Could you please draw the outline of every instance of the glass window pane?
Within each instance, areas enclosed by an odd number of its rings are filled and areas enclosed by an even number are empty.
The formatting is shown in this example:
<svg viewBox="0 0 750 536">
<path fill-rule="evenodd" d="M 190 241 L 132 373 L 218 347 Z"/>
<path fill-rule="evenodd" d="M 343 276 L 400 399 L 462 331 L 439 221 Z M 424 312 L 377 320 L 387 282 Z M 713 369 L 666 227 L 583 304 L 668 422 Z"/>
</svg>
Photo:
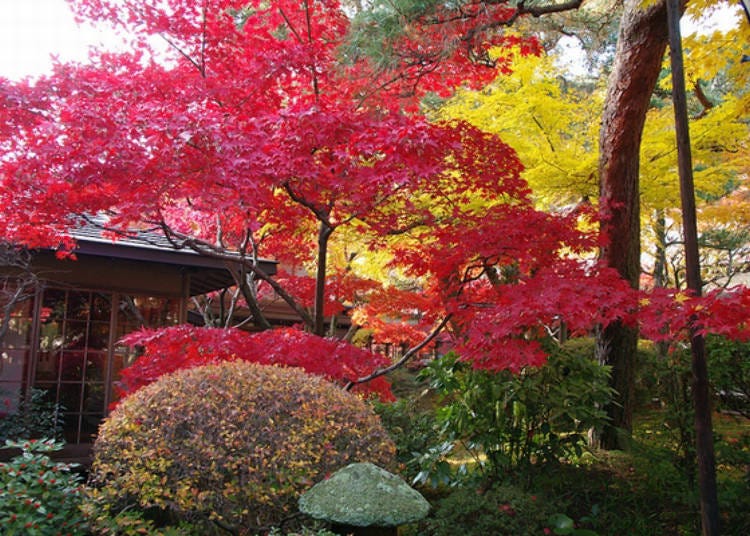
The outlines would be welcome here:
<svg viewBox="0 0 750 536">
<path fill-rule="evenodd" d="M 85 362 L 85 355 L 84 351 L 66 351 L 61 354 L 62 356 L 61 374 L 60 376 L 62 381 L 80 381 L 84 378 Z"/>
<path fill-rule="evenodd" d="M 7 330 L 0 341 L 0 414 L 12 413 L 16 411 L 19 403 L 26 371 L 30 354 L 32 327 L 33 300 L 29 299 L 15 304 L 9 315 Z"/>
<path fill-rule="evenodd" d="M 93 293 L 91 299 L 91 320 L 97 322 L 101 322 L 108 325 L 110 320 L 112 300 L 111 294 Z"/>
<path fill-rule="evenodd" d="M 36 366 L 36 381 L 57 381 L 59 376 L 59 367 L 62 355 L 62 352 L 58 351 L 40 351 L 38 354 L 38 358 Z"/>
<path fill-rule="evenodd" d="M 45 289 L 43 297 L 43 301 L 41 313 L 41 321 L 45 324 L 56 324 L 64 321 L 66 314 L 66 291 L 55 289 Z"/>
<path fill-rule="evenodd" d="M 72 444 L 81 442 L 79 431 L 81 426 L 81 414 L 65 414 L 63 417 L 63 425 L 65 441 Z"/>
<path fill-rule="evenodd" d="M 106 350 L 109 345 L 110 326 L 109 321 L 105 322 L 92 322 L 89 327 L 88 336 L 88 341 L 87 346 L 90 348 L 94 348 L 100 350 Z"/>
<path fill-rule="evenodd" d="M 71 291 L 68 295 L 68 300 L 66 314 L 67 318 L 73 320 L 88 321 L 90 316 L 90 309 L 91 305 L 89 292 Z"/>
<path fill-rule="evenodd" d="M 17 304 L 10 314 L 7 330 L 1 342 L 1 347 L 7 349 L 29 348 L 31 341 L 32 317 L 33 302 L 30 300 Z"/>
<path fill-rule="evenodd" d="M 30 353 L 28 350 L 18 350 L 11 349 L 0 352 L 0 389 L 2 389 L 1 383 L 19 383 L 23 381 L 24 375 L 24 367 L 27 359 Z"/>
<path fill-rule="evenodd" d="M 95 441 L 102 418 L 99 416 L 90 416 L 85 415 L 81 416 L 80 429 L 80 436 L 76 442 L 81 443 L 92 443 Z"/>
<path fill-rule="evenodd" d="M 102 382 L 106 379 L 107 355 L 105 352 L 89 349 L 86 355 L 85 376 L 86 381 L 93 381 Z"/>
<path fill-rule="evenodd" d="M 88 340 L 87 334 L 88 330 L 88 325 L 86 322 L 74 321 L 66 321 L 63 332 L 64 336 L 64 349 L 83 349 L 87 346 Z"/>
<path fill-rule="evenodd" d="M 59 387 L 59 402 L 65 409 L 66 414 L 80 413 L 81 407 L 83 384 L 75 382 L 77 383 L 62 383 Z"/>
<path fill-rule="evenodd" d="M 82 411 L 90 415 L 95 415 L 101 418 L 105 412 L 104 384 L 99 382 L 87 382 L 84 386 L 84 397 L 82 407 Z"/>
</svg>

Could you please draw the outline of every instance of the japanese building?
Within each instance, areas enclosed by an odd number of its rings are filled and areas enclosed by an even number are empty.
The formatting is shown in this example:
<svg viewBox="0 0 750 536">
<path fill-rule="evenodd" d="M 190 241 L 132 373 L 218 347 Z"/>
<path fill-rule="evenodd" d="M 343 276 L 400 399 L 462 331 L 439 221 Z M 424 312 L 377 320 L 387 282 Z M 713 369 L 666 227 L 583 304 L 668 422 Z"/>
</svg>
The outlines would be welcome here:
<svg viewBox="0 0 750 536">
<path fill-rule="evenodd" d="M 76 233 L 76 260 L 59 260 L 52 251 L 35 251 L 31 257 L 36 283 L 24 300 L 14 304 L 9 319 L 7 332 L 0 342 L 0 413 L 15 412 L 21 397 L 32 389 L 43 390 L 47 399 L 63 408 L 65 440 L 70 445 L 90 443 L 114 396 L 120 371 L 136 358 L 134 351 L 118 343 L 120 337 L 143 327 L 159 327 L 187 322 L 189 297 L 232 286 L 234 281 L 225 261 L 200 255 L 192 251 L 175 249 L 164 239 L 126 237 L 116 242 L 103 238 L 98 230 L 85 229 Z M 261 260 L 261 268 L 271 275 L 275 272 L 275 263 Z"/>
</svg>

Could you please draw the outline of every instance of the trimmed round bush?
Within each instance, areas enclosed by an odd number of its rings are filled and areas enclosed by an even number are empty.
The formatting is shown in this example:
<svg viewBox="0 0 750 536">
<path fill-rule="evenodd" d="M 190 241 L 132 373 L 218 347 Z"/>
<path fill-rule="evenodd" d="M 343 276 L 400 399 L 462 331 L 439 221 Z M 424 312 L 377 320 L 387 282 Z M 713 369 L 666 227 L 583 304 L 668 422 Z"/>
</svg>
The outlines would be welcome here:
<svg viewBox="0 0 750 536">
<path fill-rule="evenodd" d="M 368 461 L 386 467 L 392 466 L 396 449 L 374 412 L 361 399 L 322 379 L 297 369 L 266 366 L 237 361 L 183 370 L 170 374 L 126 397 L 102 425 L 95 445 L 90 483 L 101 490 L 114 509 L 137 508 L 171 521 L 208 522 L 245 534 L 261 527 L 274 526 L 295 511 L 299 494 L 327 475 L 351 463 Z"/>
</svg>

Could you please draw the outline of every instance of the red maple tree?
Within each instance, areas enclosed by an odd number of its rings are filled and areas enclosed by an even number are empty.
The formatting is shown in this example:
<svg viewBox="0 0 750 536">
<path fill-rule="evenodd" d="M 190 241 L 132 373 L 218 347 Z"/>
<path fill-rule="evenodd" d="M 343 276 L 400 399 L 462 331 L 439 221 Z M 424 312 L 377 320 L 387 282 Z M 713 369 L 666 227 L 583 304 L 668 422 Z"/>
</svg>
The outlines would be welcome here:
<svg viewBox="0 0 750 536">
<path fill-rule="evenodd" d="M 247 361 L 261 364 L 296 367 L 343 385 L 389 364 L 384 356 L 353 347 L 347 343 L 315 336 L 296 329 L 288 328 L 251 333 L 236 329 L 198 328 L 191 326 L 176 326 L 155 330 L 144 329 L 124 337 L 122 343 L 142 348 L 142 354 L 134 363 L 122 371 L 118 394 L 125 395 L 154 381 L 164 374 L 187 368 L 233 360 Z M 389 384 L 381 377 L 356 388 L 366 394 L 375 394 L 382 400 L 393 400 Z"/>
<path fill-rule="evenodd" d="M 0 235 L 19 244 L 72 249 L 66 231 L 86 214 L 107 213 L 109 229 L 125 232 L 134 226 L 161 230 L 176 245 L 217 257 L 241 258 L 243 270 L 269 287 L 297 313 L 305 329 L 322 337 L 326 317 L 356 303 L 352 318 L 394 340 L 398 336 L 419 348 L 444 328 L 464 357 L 485 368 L 521 368 L 544 360 L 536 340 L 553 323 L 564 322 L 578 332 L 625 317 L 636 309 L 636 296 L 610 272 L 583 258 L 599 245 L 597 233 L 581 230 L 581 213 L 552 215 L 535 210 L 515 152 L 496 137 L 459 122 L 432 123 L 415 111 L 420 90 L 442 93 L 464 81 L 483 82 L 476 65 L 503 39 L 470 43 L 475 61 L 430 57 L 430 34 L 406 35 L 400 46 L 412 47 L 397 77 L 379 68 L 365 55 L 353 54 L 347 35 L 350 19 L 335 0 L 201 0 L 81 0 L 72 2 L 80 17 L 108 22 L 129 32 L 133 53 L 96 53 L 87 65 L 58 65 L 51 76 L 19 83 L 0 80 L 1 204 L 9 208 L 0 222 Z M 392 250 L 392 265 L 416 282 L 409 291 L 355 279 L 340 269 L 330 272 L 329 246 L 341 229 L 355 230 L 363 247 Z M 346 362 L 322 366 L 319 373 L 352 384 L 383 365 L 352 350 L 367 367 Z M 259 255 L 279 259 L 291 266 L 314 267 L 311 276 L 269 277 L 256 263 Z M 258 289 L 246 288 L 245 297 L 258 325 L 269 327 L 255 301 Z M 268 354 L 289 331 L 262 338 Z M 183 332 L 167 331 L 178 347 L 186 340 Z M 499 8 L 492 15 L 494 22 L 514 15 Z M 250 280 L 239 273 L 236 284 L 248 288 Z M 232 354 L 260 354 L 247 340 L 248 350 Z M 459 25 L 451 36 L 467 31 Z M 502 55 L 493 64 L 502 70 Z M 166 48 L 153 45 L 156 37 Z"/>
</svg>

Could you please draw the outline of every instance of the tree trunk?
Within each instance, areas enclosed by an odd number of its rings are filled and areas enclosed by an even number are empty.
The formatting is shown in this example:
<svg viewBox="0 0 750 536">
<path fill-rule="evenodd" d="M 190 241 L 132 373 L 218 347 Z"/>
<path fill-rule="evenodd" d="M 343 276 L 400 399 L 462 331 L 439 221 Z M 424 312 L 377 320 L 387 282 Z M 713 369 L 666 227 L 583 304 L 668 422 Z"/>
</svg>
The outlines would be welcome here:
<svg viewBox="0 0 750 536">
<path fill-rule="evenodd" d="M 669 280 L 667 257 L 667 233 L 665 209 L 657 209 L 654 214 L 655 253 L 654 272 L 654 287 L 661 288 L 668 286 Z M 655 343 L 655 347 L 661 360 L 667 358 L 669 347 L 669 343 L 664 341 Z"/>
<path fill-rule="evenodd" d="M 602 230 L 607 242 L 601 251 L 601 257 L 605 264 L 616 269 L 634 288 L 638 287 L 640 272 L 639 155 L 643 128 L 652 93 L 659 75 L 668 39 L 666 9 L 664 0 L 643 10 L 641 0 L 625 0 L 613 69 L 609 80 L 600 134 L 600 158 L 599 165 Z M 607 409 L 611 421 L 599 434 L 600 447 L 611 449 L 625 448 L 624 438 L 632 431 L 632 410 L 634 383 L 634 362 L 638 335 L 636 331 L 617 323 L 602 331 L 599 337 L 600 361 L 612 367 L 611 386 L 619 392 L 615 401 Z"/>
<path fill-rule="evenodd" d="M 329 238 L 334 230 L 327 224 L 321 221 L 320 225 L 318 239 L 318 262 L 316 278 L 314 305 L 314 320 L 313 333 L 321 337 L 325 336 L 325 321 L 324 310 L 326 298 L 325 292 L 326 288 L 326 274 Z"/>
<path fill-rule="evenodd" d="M 658 288 L 666 287 L 668 284 L 667 261 L 667 236 L 665 210 L 661 209 L 656 209 L 654 216 L 655 221 L 654 226 L 655 239 L 654 286 Z"/>
<path fill-rule="evenodd" d="M 685 241 L 686 275 L 688 287 L 696 296 L 700 296 L 702 291 L 692 159 L 690 142 L 682 46 L 679 23 L 682 11 L 679 0 L 667 0 L 669 23 L 669 39 L 671 54 L 673 97 L 677 143 L 683 229 Z M 703 536 L 719 536 L 719 511 L 716 482 L 716 474 L 709 381 L 703 335 L 691 325 L 691 337 L 695 434 Z"/>
</svg>

